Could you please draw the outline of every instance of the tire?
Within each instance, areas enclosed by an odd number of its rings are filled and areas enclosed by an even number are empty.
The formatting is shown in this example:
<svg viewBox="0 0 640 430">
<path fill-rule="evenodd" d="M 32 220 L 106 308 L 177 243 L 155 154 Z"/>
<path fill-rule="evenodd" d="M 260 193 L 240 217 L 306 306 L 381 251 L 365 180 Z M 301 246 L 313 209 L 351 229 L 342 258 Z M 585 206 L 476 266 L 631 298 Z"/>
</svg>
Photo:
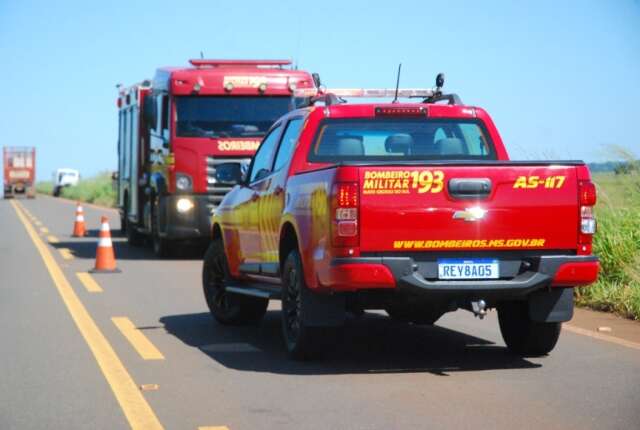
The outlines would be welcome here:
<svg viewBox="0 0 640 430">
<path fill-rule="evenodd" d="M 145 239 L 143 235 L 137 231 L 136 226 L 131 224 L 127 222 L 126 225 L 126 229 L 125 233 L 129 244 L 136 247 L 141 246 L 144 244 Z"/>
<path fill-rule="evenodd" d="M 55 197 L 59 197 L 61 193 L 61 187 L 57 186 L 56 185 L 53 189 L 52 195 Z"/>
<path fill-rule="evenodd" d="M 127 216 L 129 212 L 128 207 L 125 203 L 124 210 L 124 216 L 120 217 L 121 226 L 120 230 L 126 237 L 129 244 L 136 247 L 144 244 L 144 236 L 138 232 L 135 225 L 133 225 L 128 221 Z"/>
<path fill-rule="evenodd" d="M 499 324 L 502 336 L 509 350 L 517 354 L 525 356 L 540 356 L 545 355 L 554 349 L 560 335 L 562 323 L 558 322 L 542 322 L 532 321 L 529 316 L 528 304 L 525 300 L 524 302 L 507 302 L 498 304 L 498 314 Z"/>
<path fill-rule="evenodd" d="M 156 212 L 152 214 L 152 233 L 151 237 L 152 247 L 154 254 L 159 258 L 166 258 L 171 256 L 171 241 L 167 239 L 160 237 L 159 233 L 158 222 L 158 218 L 157 211 L 153 211 Z"/>
<path fill-rule="evenodd" d="M 122 216 L 121 214 L 120 219 L 120 231 L 123 236 L 126 236 L 127 232 L 127 220 L 126 216 Z"/>
<path fill-rule="evenodd" d="M 226 325 L 238 325 L 258 322 L 262 319 L 266 312 L 269 300 L 261 298 L 228 293 L 225 290 L 225 283 L 230 277 L 222 239 L 216 239 L 210 245 L 204 257 L 202 277 L 204 295 L 211 314 L 220 323 Z"/>
<path fill-rule="evenodd" d="M 288 353 L 295 360 L 308 360 L 317 358 L 323 353 L 323 347 L 331 336 L 330 328 L 314 327 L 304 325 L 305 304 L 302 298 L 303 291 L 307 288 L 304 278 L 301 258 L 298 250 L 292 250 L 285 261 L 282 274 L 282 310 L 281 317 L 284 343 Z"/>
</svg>

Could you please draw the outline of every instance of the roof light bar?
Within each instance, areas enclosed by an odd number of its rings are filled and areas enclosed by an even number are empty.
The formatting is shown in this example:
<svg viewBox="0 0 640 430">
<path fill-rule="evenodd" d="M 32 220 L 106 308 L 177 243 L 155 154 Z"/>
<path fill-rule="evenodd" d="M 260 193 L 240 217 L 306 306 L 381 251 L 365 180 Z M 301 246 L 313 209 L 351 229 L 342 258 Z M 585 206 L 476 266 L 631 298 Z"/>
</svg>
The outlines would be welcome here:
<svg viewBox="0 0 640 430">
<path fill-rule="evenodd" d="M 371 89 L 355 88 L 351 89 L 345 88 L 339 89 L 327 89 L 325 92 L 334 94 L 339 97 L 357 97 L 378 98 L 395 97 L 396 93 L 396 89 Z M 414 97 L 420 97 L 424 98 L 433 96 L 434 92 L 433 89 L 405 88 L 398 89 L 398 97 L 403 97 L 407 98 Z"/>
<path fill-rule="evenodd" d="M 320 91 L 316 88 L 303 88 L 294 90 L 294 95 L 297 97 L 310 97 L 325 94 L 332 94 L 338 97 L 375 98 L 391 98 L 395 97 L 395 89 L 362 89 L 355 88 L 351 89 L 345 88 L 338 88 L 336 89 L 330 88 Z M 410 97 L 425 98 L 432 97 L 434 94 L 434 90 L 430 89 L 398 89 L 398 97 L 412 98 Z"/>
<path fill-rule="evenodd" d="M 212 67 L 221 66 L 284 66 L 292 64 L 291 60 L 232 60 L 210 59 L 192 59 L 188 61 L 194 66 L 199 67 L 208 66 Z"/>
</svg>

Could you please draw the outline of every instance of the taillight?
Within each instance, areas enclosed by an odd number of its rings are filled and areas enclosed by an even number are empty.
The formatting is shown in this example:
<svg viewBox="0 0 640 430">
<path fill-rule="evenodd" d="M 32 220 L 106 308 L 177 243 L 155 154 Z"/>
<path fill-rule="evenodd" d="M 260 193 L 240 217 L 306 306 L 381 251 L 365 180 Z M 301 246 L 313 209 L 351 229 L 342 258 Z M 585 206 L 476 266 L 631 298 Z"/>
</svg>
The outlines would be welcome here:
<svg viewBox="0 0 640 430">
<path fill-rule="evenodd" d="M 579 183 L 579 196 L 580 204 L 584 206 L 592 206 L 596 204 L 596 189 L 595 184 L 589 181 L 584 181 Z"/>
<path fill-rule="evenodd" d="M 339 247 L 359 246 L 359 241 L 358 211 L 359 207 L 359 186 L 358 182 L 338 182 L 333 186 L 332 195 L 332 245 Z"/>
<path fill-rule="evenodd" d="M 597 228 L 597 224 L 594 213 L 593 206 L 595 205 L 597 198 L 595 185 L 589 181 L 583 181 L 579 183 L 579 198 L 580 224 L 578 238 L 578 254 L 587 255 L 592 253 L 592 242 L 593 236 L 596 232 Z"/>
</svg>

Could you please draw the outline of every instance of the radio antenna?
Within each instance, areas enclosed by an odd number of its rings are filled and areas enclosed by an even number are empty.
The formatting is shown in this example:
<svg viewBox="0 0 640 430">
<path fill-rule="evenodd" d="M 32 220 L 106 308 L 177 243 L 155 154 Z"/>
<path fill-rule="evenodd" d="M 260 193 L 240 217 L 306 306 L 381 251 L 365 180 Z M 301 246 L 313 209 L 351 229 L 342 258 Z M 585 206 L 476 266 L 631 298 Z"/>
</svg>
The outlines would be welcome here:
<svg viewBox="0 0 640 430">
<path fill-rule="evenodd" d="M 395 96 L 393 101 L 391 102 L 394 103 L 398 103 L 398 99 L 399 85 L 400 80 L 401 68 L 402 64 L 400 62 L 399 64 L 397 74 L 397 79 L 396 83 Z"/>
</svg>

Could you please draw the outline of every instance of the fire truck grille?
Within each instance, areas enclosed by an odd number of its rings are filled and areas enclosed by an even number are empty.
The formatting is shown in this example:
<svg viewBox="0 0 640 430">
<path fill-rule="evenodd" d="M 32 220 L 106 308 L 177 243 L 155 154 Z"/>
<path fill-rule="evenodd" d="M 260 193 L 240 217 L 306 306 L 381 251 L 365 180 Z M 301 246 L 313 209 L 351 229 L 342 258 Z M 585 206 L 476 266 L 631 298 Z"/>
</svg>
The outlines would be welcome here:
<svg viewBox="0 0 640 430">
<path fill-rule="evenodd" d="M 220 184 L 216 182 L 215 171 L 216 173 L 216 167 L 220 164 L 231 162 L 243 163 L 248 166 L 250 162 L 251 158 L 223 158 L 208 156 L 206 158 L 206 189 L 209 194 L 209 207 L 212 209 L 216 207 L 221 202 L 223 197 L 233 188 L 226 184 Z"/>
</svg>

